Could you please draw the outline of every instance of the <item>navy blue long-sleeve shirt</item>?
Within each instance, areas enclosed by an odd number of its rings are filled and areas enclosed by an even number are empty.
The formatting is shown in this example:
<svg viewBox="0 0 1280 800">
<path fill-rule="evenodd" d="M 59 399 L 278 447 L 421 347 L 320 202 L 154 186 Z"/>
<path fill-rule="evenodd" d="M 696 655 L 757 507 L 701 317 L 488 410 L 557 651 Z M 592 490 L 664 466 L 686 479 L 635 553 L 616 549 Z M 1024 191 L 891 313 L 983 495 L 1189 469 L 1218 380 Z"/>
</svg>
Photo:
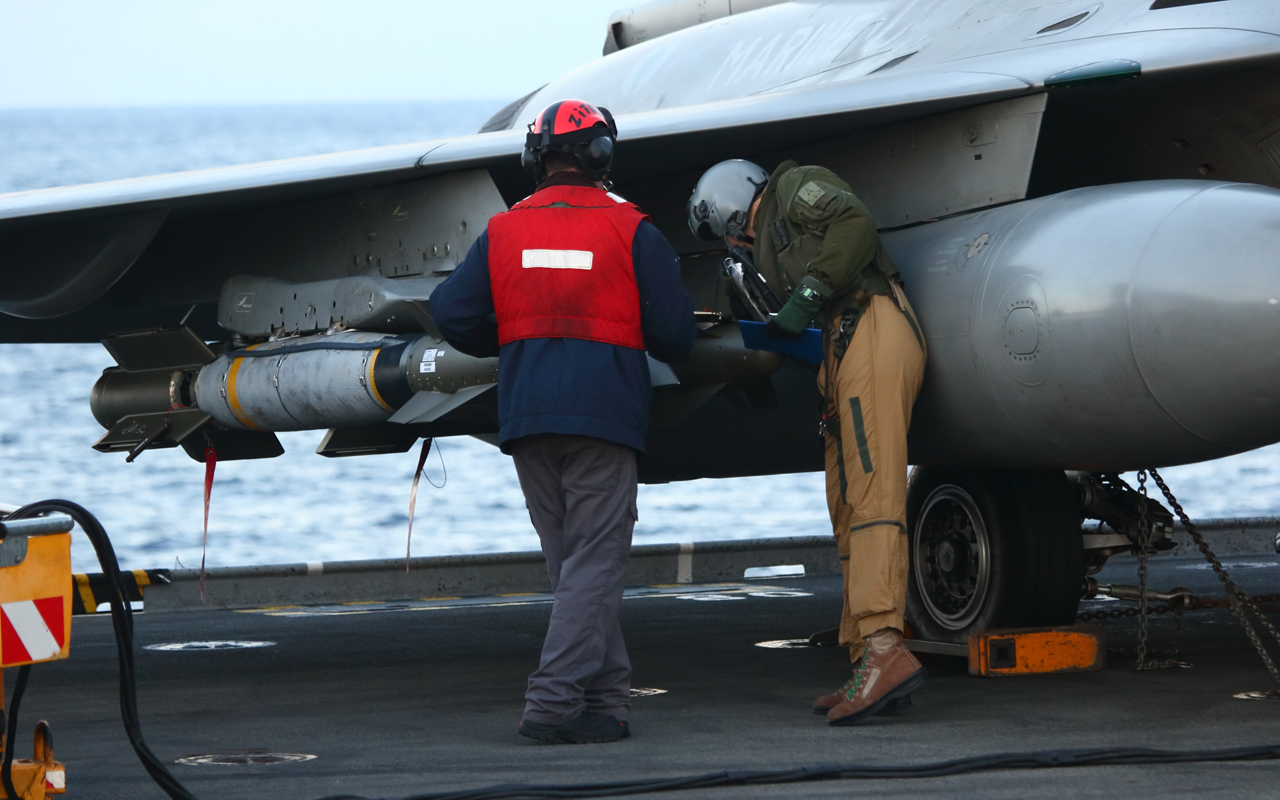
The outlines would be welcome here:
<svg viewBox="0 0 1280 800">
<path fill-rule="evenodd" d="M 488 265 L 488 231 L 479 237 L 464 260 L 430 295 L 431 316 L 445 339 L 460 352 L 477 357 L 499 356 L 498 404 L 501 450 L 510 453 L 510 442 L 521 437 L 546 433 L 586 435 L 618 443 L 644 453 L 648 424 L 651 384 L 644 351 L 595 341 L 565 338 L 518 339 L 500 347 Z M 692 299 L 681 283 L 679 258 L 664 236 L 648 221 L 642 221 L 633 238 L 632 257 L 641 306 L 641 326 L 646 349 L 654 358 L 666 362 L 686 359 L 696 335 Z"/>
</svg>

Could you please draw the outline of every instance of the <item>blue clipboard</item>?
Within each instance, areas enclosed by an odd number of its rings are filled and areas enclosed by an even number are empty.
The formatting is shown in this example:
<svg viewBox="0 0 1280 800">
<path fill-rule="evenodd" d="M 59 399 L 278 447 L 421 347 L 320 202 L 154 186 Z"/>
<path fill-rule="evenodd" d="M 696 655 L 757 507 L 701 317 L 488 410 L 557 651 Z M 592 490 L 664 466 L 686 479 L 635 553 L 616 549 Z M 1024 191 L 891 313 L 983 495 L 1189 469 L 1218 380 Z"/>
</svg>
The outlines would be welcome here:
<svg viewBox="0 0 1280 800">
<path fill-rule="evenodd" d="M 823 358 L 823 339 L 821 330 L 808 327 L 798 338 L 787 340 L 778 339 L 768 335 L 765 331 L 766 323 L 739 320 L 739 325 L 744 345 L 747 349 L 763 350 L 791 356 L 815 365 L 821 365 Z"/>
</svg>

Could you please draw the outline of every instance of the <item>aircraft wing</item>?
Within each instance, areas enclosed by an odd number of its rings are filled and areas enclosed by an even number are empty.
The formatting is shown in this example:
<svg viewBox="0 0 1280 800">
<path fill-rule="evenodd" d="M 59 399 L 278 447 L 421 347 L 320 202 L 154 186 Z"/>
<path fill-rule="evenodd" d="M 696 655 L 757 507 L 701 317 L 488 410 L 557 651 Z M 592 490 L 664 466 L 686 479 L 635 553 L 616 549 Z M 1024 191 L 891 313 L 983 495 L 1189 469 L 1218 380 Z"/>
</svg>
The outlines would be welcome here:
<svg viewBox="0 0 1280 800">
<path fill-rule="evenodd" d="M 0 232 L 30 225 L 157 208 L 186 217 L 302 201 L 360 188 L 391 184 L 452 171 L 491 166 L 502 162 L 515 167 L 524 143 L 523 129 L 314 156 L 0 195 Z M 1028 82 L 1008 75 L 949 70 L 922 79 L 918 76 L 876 80 L 854 85 L 822 86 L 668 110 L 638 113 L 619 117 L 620 151 L 670 136 L 700 137 L 753 128 L 768 128 L 775 136 L 791 130 L 802 139 L 815 139 L 815 123 L 822 130 L 856 130 L 1018 95 L 1032 89 Z"/>
<path fill-rule="evenodd" d="M 1128 32 L 1068 42 L 1061 46 L 1027 48 L 963 58 L 921 69 L 843 80 L 825 72 L 757 95 L 686 106 L 619 115 L 621 172 L 626 172 L 629 154 L 646 155 L 654 146 L 680 161 L 703 161 L 703 152 L 733 140 L 735 147 L 748 149 L 755 140 L 766 139 L 773 147 L 884 125 L 1045 90 L 1047 80 L 1090 65 L 1120 60 L 1133 61 L 1147 78 L 1280 57 L 1280 36 L 1265 32 L 1218 28 Z M 382 185 L 503 162 L 514 167 L 524 142 L 521 129 L 324 155 L 0 195 L 0 236 L 16 227 L 158 207 L 182 216 L 238 210 L 304 200 L 364 187 Z M 665 146 L 671 137 L 703 143 L 685 159 Z M 530 107 L 557 88 L 554 84 L 533 96 Z M 637 171 L 652 174 L 652 164 Z M 12 268 L 0 261 L 0 271 Z"/>
<path fill-rule="evenodd" d="M 508 204 L 530 188 L 518 165 L 524 131 L 515 129 L 412 144 L 238 166 L 0 195 L 0 313 L 0 341 L 84 340 L 97 338 L 112 329 L 155 324 L 145 309 L 164 304 L 167 324 L 175 306 L 212 302 L 229 266 L 216 264 L 208 243 L 228 240 L 235 229 L 192 231 L 203 221 L 258 215 L 264 228 L 260 248 L 264 261 L 273 245 L 265 217 L 329 198 L 357 196 L 446 174 L 482 170 L 493 180 L 477 179 Z M 1147 79 L 1276 58 L 1280 51 L 1280 36 L 1252 30 L 1200 28 L 1183 30 L 1126 30 L 1047 45 L 997 49 L 973 55 L 958 51 L 949 59 L 883 65 L 869 74 L 847 75 L 850 66 L 825 70 L 751 94 L 665 108 L 628 108 L 626 77 L 615 69 L 639 58 L 629 49 L 572 73 L 531 96 L 525 107 L 535 107 L 552 94 L 583 96 L 621 111 L 618 166 L 613 177 L 622 185 L 686 173 L 721 157 L 780 151 L 803 144 L 1097 80 Z M 158 238 L 173 239 L 156 264 L 94 321 L 74 326 L 67 315 L 102 300 Z M 480 221 L 500 205 L 486 200 L 471 216 Z M 477 195 L 478 184 L 447 199 L 454 205 Z M 453 246 L 465 248 L 481 228 L 475 228 Z M 306 265 L 292 268 L 290 279 L 306 279 Z M 258 272 L 258 264 L 239 264 L 237 272 Z M 159 283 L 189 283 L 164 293 Z M 203 283 L 193 275 L 209 272 Z"/>
<path fill-rule="evenodd" d="M 98 321 L 66 318 L 105 296 L 160 236 L 213 219 L 268 214 L 342 195 L 372 191 L 452 173 L 481 169 L 494 176 L 508 204 L 531 188 L 519 165 L 523 129 L 333 154 L 0 195 L 0 313 L 0 341 L 92 340 L 118 328 L 177 322 L 171 307 L 153 322 L 144 307 L 203 302 L 216 298 L 216 289 L 208 285 L 189 292 L 159 292 L 154 278 L 147 278 L 144 294 L 166 297 L 150 301 L 132 286 L 115 306 L 129 306 L 129 314 L 107 313 Z M 823 86 L 621 117 L 617 177 L 678 173 L 721 153 L 740 152 L 756 143 L 799 142 L 1019 95 L 1032 88 L 1019 78 L 976 72 L 946 72 L 928 78 L 882 80 L 854 86 Z M 228 276 L 207 270 L 210 281 L 220 282 Z M 186 262 L 190 270 L 202 269 L 198 260 Z M 173 270 L 165 269 L 165 281 L 174 279 Z"/>
</svg>

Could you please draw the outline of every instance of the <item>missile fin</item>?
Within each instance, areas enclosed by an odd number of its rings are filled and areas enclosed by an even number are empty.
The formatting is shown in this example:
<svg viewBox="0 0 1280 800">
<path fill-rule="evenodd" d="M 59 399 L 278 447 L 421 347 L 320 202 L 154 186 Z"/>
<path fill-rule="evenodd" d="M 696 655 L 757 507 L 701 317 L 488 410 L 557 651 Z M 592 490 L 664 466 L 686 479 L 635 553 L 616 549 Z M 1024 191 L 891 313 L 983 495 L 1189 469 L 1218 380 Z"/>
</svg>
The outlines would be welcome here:
<svg viewBox="0 0 1280 800">
<path fill-rule="evenodd" d="M 93 445 L 94 449 L 103 452 L 129 451 L 141 444 L 156 430 L 158 423 L 167 422 L 166 427 L 147 444 L 147 448 L 169 448 L 177 446 L 197 431 L 212 418 L 209 414 L 198 409 L 180 409 L 168 412 L 159 412 L 128 415 L 116 422 L 101 439 Z"/>
<path fill-rule="evenodd" d="M 274 433 L 269 432 L 247 431 L 222 428 L 212 423 L 202 427 L 201 436 L 192 436 L 184 439 L 181 445 L 186 453 L 198 463 L 205 463 L 205 447 L 211 445 L 215 448 L 218 461 L 241 460 L 278 457 L 284 453 L 284 448 Z"/>
<path fill-rule="evenodd" d="M 717 383 L 709 385 L 677 388 L 654 394 L 650 415 L 650 423 L 654 430 L 665 430 L 675 428 L 687 419 L 699 408 L 725 387 L 726 383 Z"/>
<path fill-rule="evenodd" d="M 390 422 L 403 424 L 428 423 L 436 420 L 494 387 L 497 384 L 485 384 L 479 386 L 465 387 L 452 394 L 428 391 L 417 393 L 399 410 L 390 418 Z"/>
<path fill-rule="evenodd" d="M 362 455 L 407 452 L 416 442 L 418 438 L 417 434 L 407 427 L 383 422 L 370 425 L 330 429 L 316 450 L 317 454 L 330 458 Z"/>
<path fill-rule="evenodd" d="M 646 354 L 647 361 L 651 380 L 651 386 L 655 388 L 663 386 L 679 385 L 680 381 L 671 367 L 665 363 L 654 359 L 651 355 Z"/>
<path fill-rule="evenodd" d="M 132 372 L 156 369 L 173 369 L 202 366 L 216 360 L 216 355 L 191 329 L 184 326 L 174 329 L 151 329 L 114 334 L 102 340 L 103 345 L 122 369 Z"/>
</svg>

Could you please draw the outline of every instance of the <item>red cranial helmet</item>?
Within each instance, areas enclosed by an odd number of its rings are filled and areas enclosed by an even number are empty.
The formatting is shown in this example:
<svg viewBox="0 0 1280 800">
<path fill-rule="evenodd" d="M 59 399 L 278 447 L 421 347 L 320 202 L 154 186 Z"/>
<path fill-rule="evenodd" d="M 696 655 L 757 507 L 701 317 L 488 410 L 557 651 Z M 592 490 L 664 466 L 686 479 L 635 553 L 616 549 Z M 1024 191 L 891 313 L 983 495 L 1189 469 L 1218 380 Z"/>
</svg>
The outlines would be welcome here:
<svg viewBox="0 0 1280 800">
<path fill-rule="evenodd" d="M 595 180 L 602 180 L 611 167 L 617 129 L 609 110 L 581 101 L 569 99 L 548 105 L 529 126 L 524 150 L 521 160 L 525 170 L 540 183 L 546 178 L 544 159 L 546 153 L 554 152 L 562 156 L 575 168 Z"/>
</svg>

